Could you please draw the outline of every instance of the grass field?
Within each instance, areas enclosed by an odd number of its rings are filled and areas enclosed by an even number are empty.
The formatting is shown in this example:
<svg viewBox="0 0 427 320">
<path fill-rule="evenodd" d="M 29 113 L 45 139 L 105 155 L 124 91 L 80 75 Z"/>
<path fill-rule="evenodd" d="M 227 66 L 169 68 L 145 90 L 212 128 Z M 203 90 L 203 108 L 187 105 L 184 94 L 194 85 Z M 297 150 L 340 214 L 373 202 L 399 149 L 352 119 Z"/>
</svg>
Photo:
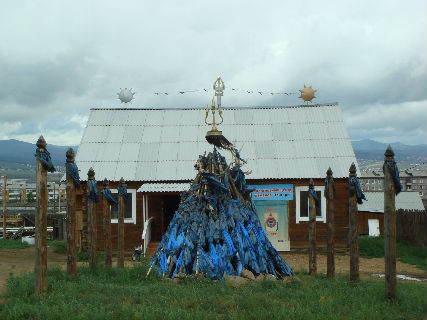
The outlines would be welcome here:
<svg viewBox="0 0 427 320">
<path fill-rule="evenodd" d="M 146 280 L 147 260 L 131 268 L 122 270 L 99 267 L 96 274 L 91 274 L 88 268 L 80 268 L 77 278 L 70 282 L 65 281 L 65 272 L 58 269 L 50 270 L 48 274 L 48 293 L 42 297 L 33 296 L 33 274 L 28 274 L 8 279 L 8 292 L 3 297 L 4 303 L 0 305 L 0 319 L 183 319 L 214 319 L 218 318 L 231 319 L 420 319 L 426 315 L 426 284 L 398 282 L 398 300 L 392 303 L 384 299 L 384 282 L 379 280 L 363 281 L 356 285 L 349 284 L 347 277 L 340 276 L 333 280 L 328 280 L 322 275 L 310 276 L 301 273 L 297 275 L 301 281 L 293 280 L 288 282 L 274 281 L 249 282 L 238 287 L 234 287 L 228 283 L 190 278 L 177 282 L 160 279 L 152 275 Z"/>
<path fill-rule="evenodd" d="M 26 243 L 22 243 L 21 239 L 17 240 L 5 239 L 0 239 L 0 250 L 15 249 L 20 249 L 27 248 L 30 246 Z"/>
<path fill-rule="evenodd" d="M 397 254 L 397 258 L 401 261 L 410 264 L 414 265 L 424 270 L 427 270 L 427 250 L 425 249 L 414 246 L 404 241 L 398 240 L 396 246 Z M 372 258 L 379 258 L 384 257 L 384 237 L 378 237 L 360 236 L 359 239 L 359 251 L 361 257 Z"/>
</svg>

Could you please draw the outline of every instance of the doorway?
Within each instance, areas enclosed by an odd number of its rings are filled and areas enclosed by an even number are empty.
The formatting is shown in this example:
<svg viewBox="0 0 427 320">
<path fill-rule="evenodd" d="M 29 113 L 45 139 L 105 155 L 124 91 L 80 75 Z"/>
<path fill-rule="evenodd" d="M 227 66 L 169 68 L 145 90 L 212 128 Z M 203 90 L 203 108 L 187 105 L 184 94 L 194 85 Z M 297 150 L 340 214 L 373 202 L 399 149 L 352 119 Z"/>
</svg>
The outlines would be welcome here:
<svg viewBox="0 0 427 320">
<path fill-rule="evenodd" d="M 178 209 L 180 201 L 180 195 L 167 195 L 163 197 L 163 205 L 162 226 L 162 235 L 165 233 L 174 215 L 176 210 Z"/>
</svg>

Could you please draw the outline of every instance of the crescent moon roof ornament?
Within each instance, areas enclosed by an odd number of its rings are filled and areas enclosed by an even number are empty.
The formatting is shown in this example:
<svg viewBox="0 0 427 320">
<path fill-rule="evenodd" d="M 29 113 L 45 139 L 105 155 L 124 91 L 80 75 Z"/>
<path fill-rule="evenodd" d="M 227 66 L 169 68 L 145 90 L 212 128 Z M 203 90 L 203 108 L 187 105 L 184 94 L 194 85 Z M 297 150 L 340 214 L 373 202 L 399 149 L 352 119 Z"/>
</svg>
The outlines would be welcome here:
<svg viewBox="0 0 427 320">
<path fill-rule="evenodd" d="M 299 98 L 303 99 L 305 103 L 306 101 L 307 103 L 312 102 L 312 99 L 316 98 L 315 96 L 315 92 L 318 90 L 313 90 L 312 87 L 313 86 L 307 87 L 304 85 L 304 88 L 301 90 L 299 90 L 301 94 L 300 94 Z"/>
<path fill-rule="evenodd" d="M 117 93 L 118 97 L 118 98 L 121 102 L 122 103 L 127 103 L 131 102 L 134 98 L 133 95 L 134 97 L 135 92 L 132 92 L 132 88 L 130 89 L 127 88 L 123 89 L 121 88 L 119 93 Z"/>
</svg>

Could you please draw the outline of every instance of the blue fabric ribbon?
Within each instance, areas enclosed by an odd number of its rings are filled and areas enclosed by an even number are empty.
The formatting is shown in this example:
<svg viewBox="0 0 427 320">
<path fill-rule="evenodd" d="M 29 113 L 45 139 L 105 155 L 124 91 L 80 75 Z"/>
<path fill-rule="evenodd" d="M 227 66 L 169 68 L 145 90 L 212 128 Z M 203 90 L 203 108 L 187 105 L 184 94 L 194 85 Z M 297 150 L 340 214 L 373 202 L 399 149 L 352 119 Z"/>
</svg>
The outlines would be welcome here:
<svg viewBox="0 0 427 320">
<path fill-rule="evenodd" d="M 73 162 L 66 162 L 65 165 L 66 169 L 66 173 L 72 178 L 74 185 L 76 188 L 80 188 L 81 184 L 80 183 L 79 171 L 77 165 Z"/>
<path fill-rule="evenodd" d="M 399 171 L 397 165 L 395 161 L 385 161 L 385 163 L 392 177 L 394 184 L 395 188 L 395 193 L 396 195 L 400 193 L 402 189 L 402 186 L 400 182 Z M 393 167 L 394 165 L 394 171 L 393 169 L 392 165 Z"/>
<path fill-rule="evenodd" d="M 361 188 L 360 184 L 359 179 L 355 177 L 351 177 L 349 180 L 349 186 L 350 196 L 354 196 L 354 192 L 352 187 L 351 189 L 351 186 L 354 186 L 356 193 L 357 202 L 358 204 L 362 204 L 364 202 L 362 201 L 367 199 L 366 198 Z"/>
<path fill-rule="evenodd" d="M 320 207 L 320 203 L 316 193 L 315 190 L 310 188 L 309 191 L 309 193 L 313 198 L 314 199 L 316 208 L 319 208 Z"/>
<path fill-rule="evenodd" d="M 120 196 L 121 196 L 126 200 L 128 197 L 127 189 L 126 186 L 119 186 L 118 188 L 118 192 Z"/>
<path fill-rule="evenodd" d="M 110 189 L 106 188 L 105 187 L 102 191 L 103 196 L 105 197 L 110 205 L 116 205 L 118 203 L 117 200 L 115 200 Z"/>
<path fill-rule="evenodd" d="M 162 272 L 165 273 L 166 273 L 168 269 L 167 258 L 165 253 L 163 252 L 161 256 L 160 264 Z"/>
<path fill-rule="evenodd" d="M 36 150 L 35 157 L 41 161 L 44 168 L 46 170 L 49 172 L 53 172 L 52 173 L 56 171 L 52 162 L 50 154 L 47 149 L 44 149 L 44 152 L 40 152 L 38 147 Z"/>
<path fill-rule="evenodd" d="M 325 187 L 324 194 L 325 198 L 329 198 L 329 187 L 332 186 L 333 190 L 333 195 L 335 198 L 336 194 L 336 190 L 334 182 L 332 178 L 326 178 L 325 181 Z"/>
<path fill-rule="evenodd" d="M 89 192 L 88 197 L 89 201 L 97 203 L 98 201 L 99 203 L 99 195 L 97 187 L 97 183 L 96 180 L 88 180 L 89 190 Z"/>
</svg>

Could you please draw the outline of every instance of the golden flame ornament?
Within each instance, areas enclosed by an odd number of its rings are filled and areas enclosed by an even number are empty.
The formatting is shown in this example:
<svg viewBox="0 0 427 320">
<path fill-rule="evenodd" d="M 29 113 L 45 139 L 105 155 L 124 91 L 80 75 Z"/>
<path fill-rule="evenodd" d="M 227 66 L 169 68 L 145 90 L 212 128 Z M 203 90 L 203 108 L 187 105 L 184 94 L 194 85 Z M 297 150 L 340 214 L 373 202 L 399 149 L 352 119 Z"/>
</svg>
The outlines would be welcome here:
<svg viewBox="0 0 427 320">
<path fill-rule="evenodd" d="M 318 90 L 313 90 L 311 86 L 310 87 L 306 87 L 304 84 L 304 88 L 301 90 L 299 90 L 301 94 L 300 94 L 299 98 L 301 98 L 305 101 L 303 102 L 312 102 L 312 99 L 315 98 L 315 92 Z"/>
</svg>

